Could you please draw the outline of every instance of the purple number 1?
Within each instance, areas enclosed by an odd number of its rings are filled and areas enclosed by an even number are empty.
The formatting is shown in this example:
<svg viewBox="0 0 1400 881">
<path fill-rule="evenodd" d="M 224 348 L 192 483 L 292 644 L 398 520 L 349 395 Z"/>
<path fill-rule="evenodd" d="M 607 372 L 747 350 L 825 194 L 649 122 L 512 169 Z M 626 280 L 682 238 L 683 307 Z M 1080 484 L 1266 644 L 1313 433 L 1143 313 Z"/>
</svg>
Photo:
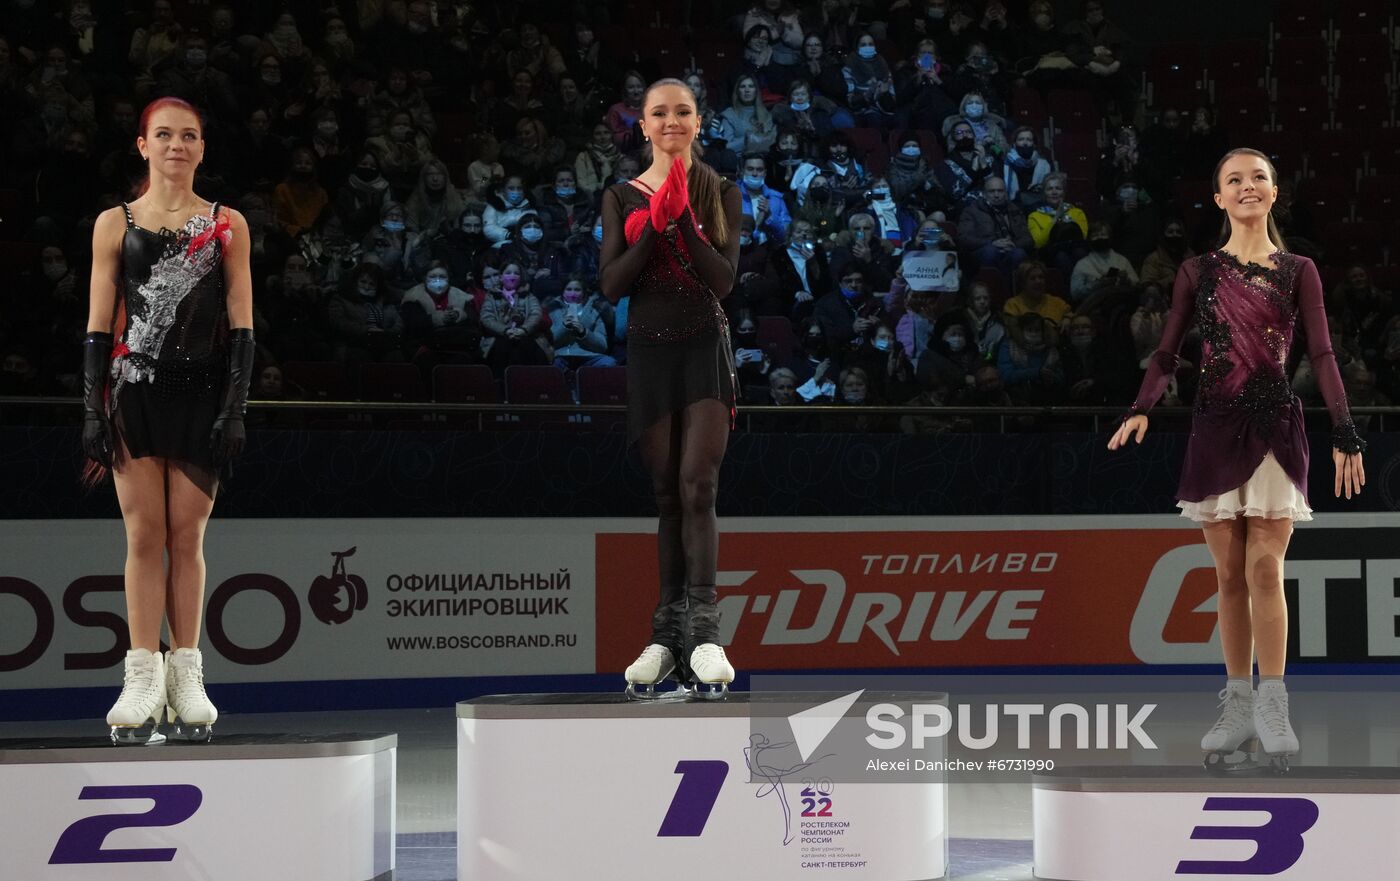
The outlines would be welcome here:
<svg viewBox="0 0 1400 881">
<path fill-rule="evenodd" d="M 103 849 L 102 845 L 108 835 L 115 830 L 125 828 L 174 826 L 188 819 L 197 811 L 202 802 L 202 793 L 195 785 L 171 785 L 101 786 L 84 786 L 79 795 L 80 800 L 103 799 L 146 799 L 154 802 L 150 810 L 140 814 L 107 814 L 83 818 L 67 827 L 61 835 L 49 860 L 49 864 L 72 864 L 146 862 L 167 862 L 173 860 L 177 848 Z"/>
<path fill-rule="evenodd" d="M 658 833 L 658 837 L 697 837 L 701 835 L 716 801 L 728 771 L 728 764 L 720 760 L 682 760 L 677 762 L 675 773 L 682 775 L 677 789 Z"/>
</svg>

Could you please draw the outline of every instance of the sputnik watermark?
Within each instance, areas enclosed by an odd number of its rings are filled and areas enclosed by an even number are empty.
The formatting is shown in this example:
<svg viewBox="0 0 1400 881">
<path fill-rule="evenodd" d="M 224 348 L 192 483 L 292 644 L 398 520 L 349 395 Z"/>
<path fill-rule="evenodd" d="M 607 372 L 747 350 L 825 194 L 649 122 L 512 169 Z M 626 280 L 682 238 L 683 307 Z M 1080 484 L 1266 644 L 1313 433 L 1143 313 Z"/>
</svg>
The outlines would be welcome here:
<svg viewBox="0 0 1400 881">
<path fill-rule="evenodd" d="M 1033 740 L 1049 749 L 1129 749 L 1134 741 L 1142 749 L 1156 750 L 1158 746 L 1143 728 L 1157 705 L 1099 704 L 1088 706 L 1072 703 L 1053 705 L 1022 703 L 972 705 L 964 703 L 953 706 L 916 703 L 907 708 L 895 703 L 877 703 L 865 711 L 865 720 L 872 732 L 865 737 L 866 743 L 875 749 L 892 750 L 906 748 L 925 749 L 930 741 L 942 741 L 955 731 L 958 743 L 970 750 L 987 750 L 1006 745 L 1001 742 L 1003 716 L 1015 719 L 1016 750 L 1028 750 L 1038 729 L 1046 735 Z M 1067 748 L 1064 735 L 1068 727 L 1073 733 L 1073 745 Z M 980 736 L 973 728 L 980 721 Z"/>
</svg>

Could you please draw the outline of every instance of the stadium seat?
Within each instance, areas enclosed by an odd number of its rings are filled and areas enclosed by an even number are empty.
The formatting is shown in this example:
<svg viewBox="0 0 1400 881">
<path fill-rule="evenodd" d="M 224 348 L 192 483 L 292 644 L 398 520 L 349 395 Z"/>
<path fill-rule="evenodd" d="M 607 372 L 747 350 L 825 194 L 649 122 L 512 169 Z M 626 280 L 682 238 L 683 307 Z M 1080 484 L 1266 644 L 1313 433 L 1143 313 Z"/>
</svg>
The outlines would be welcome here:
<svg viewBox="0 0 1400 881">
<path fill-rule="evenodd" d="M 505 375 L 506 401 L 513 404 L 524 403 L 565 404 L 574 402 L 567 386 L 563 371 L 552 365 L 513 365 L 506 368 Z"/>
<path fill-rule="evenodd" d="M 1237 90 L 1252 88 L 1257 89 L 1263 87 L 1267 64 L 1267 50 L 1263 41 L 1252 39 L 1222 41 L 1207 49 L 1207 75 L 1216 94 Z"/>
<path fill-rule="evenodd" d="M 39 263 L 42 246 L 33 242 L 0 241 L 0 272 L 12 279 L 22 273 L 35 270 Z"/>
<path fill-rule="evenodd" d="M 1353 187 L 1353 178 L 1342 176 L 1319 176 L 1306 179 L 1302 184 L 1300 190 L 1300 200 L 1309 206 L 1317 222 L 1321 225 L 1348 219 L 1350 211 L 1350 199 Z"/>
<path fill-rule="evenodd" d="M 1097 130 L 1101 125 L 1101 117 L 1092 93 L 1085 90 L 1052 90 L 1048 95 L 1047 108 L 1053 125 L 1056 131 L 1086 132 Z"/>
<path fill-rule="evenodd" d="M 627 397 L 627 390 L 626 367 L 582 367 L 575 373 L 580 404 L 592 405 L 625 404 Z"/>
<path fill-rule="evenodd" d="M 1356 214 L 1359 219 L 1369 221 L 1383 221 L 1400 217 L 1400 173 L 1373 175 L 1361 178 L 1357 187 L 1357 197 Z"/>
<path fill-rule="evenodd" d="M 1330 125 L 1330 103 L 1327 88 L 1320 85 L 1308 86 L 1296 85 L 1282 90 L 1288 94 L 1280 97 L 1277 106 L 1277 125 L 1281 131 L 1303 135 L 1326 130 Z"/>
<path fill-rule="evenodd" d="M 18 241 L 24 236 L 28 222 L 28 218 L 23 216 L 23 198 L 20 191 L 12 189 L 0 189 L 0 241 Z"/>
<path fill-rule="evenodd" d="M 859 127 L 842 130 L 850 139 L 857 157 L 872 175 L 883 175 L 888 168 L 889 154 L 885 141 L 883 132 L 879 129 Z"/>
<path fill-rule="evenodd" d="M 1364 167 L 1366 142 L 1357 138 L 1354 132 L 1330 131 L 1314 134 L 1300 141 L 1297 136 L 1286 132 L 1279 133 L 1282 137 L 1302 143 L 1307 155 L 1307 171 L 1310 176 L 1358 176 Z"/>
<path fill-rule="evenodd" d="M 1357 35 L 1380 34 L 1390 36 L 1396 24 L 1394 0 L 1336 0 L 1336 7 L 1333 13 L 1333 27 L 1338 39 Z"/>
<path fill-rule="evenodd" d="M 1392 104 L 1385 83 L 1380 81 L 1359 79 L 1354 76 L 1350 80 L 1339 81 L 1339 94 L 1335 103 L 1334 118 L 1335 127 L 1348 133 L 1351 140 L 1359 146 L 1363 146 L 1373 132 L 1390 121 L 1392 116 Z"/>
<path fill-rule="evenodd" d="M 1380 32 L 1372 34 L 1353 34 L 1338 39 L 1335 55 L 1334 74 L 1342 87 L 1358 84 L 1373 84 L 1384 86 L 1388 80 L 1394 79 L 1394 49 L 1391 39 Z"/>
<path fill-rule="evenodd" d="M 1334 221 L 1323 227 L 1323 241 L 1324 251 L 1329 261 L 1347 264 L 1355 262 L 1370 264 L 1379 262 L 1384 245 L 1386 224 L 1381 222 L 1359 221 Z"/>
<path fill-rule="evenodd" d="M 1285 91 L 1293 87 L 1325 85 L 1328 75 L 1328 46 L 1320 37 L 1295 37 L 1276 40 L 1273 48 L 1271 74 L 1277 86 L 1276 96 L 1281 100 L 1286 99 Z"/>
<path fill-rule="evenodd" d="M 1037 131 L 1037 141 L 1041 138 L 1040 132 L 1048 126 L 1049 114 L 1043 98 L 1037 90 L 1027 87 L 1012 86 L 1009 111 L 1012 127 L 1029 126 Z"/>
<path fill-rule="evenodd" d="M 475 364 L 443 364 L 435 367 L 432 374 L 433 396 L 437 402 L 490 404 L 499 402 L 500 396 L 497 383 L 489 367 Z"/>
<path fill-rule="evenodd" d="M 339 362 L 289 361 L 282 365 L 284 378 L 286 382 L 300 388 L 308 400 L 348 401 L 354 399 L 353 388 L 346 366 Z"/>
<path fill-rule="evenodd" d="M 1203 90 L 1205 85 L 1200 43 L 1162 43 L 1148 48 L 1144 74 L 1151 98 L 1151 107 L 1184 106 L 1191 103 L 1191 97 Z"/>
<path fill-rule="evenodd" d="M 1293 39 L 1323 39 L 1330 31 L 1330 22 L 1326 3 L 1315 0 L 1278 0 L 1274 12 L 1274 19 L 1270 26 L 1271 35 L 1276 45 L 1280 40 Z"/>
<path fill-rule="evenodd" d="M 1224 93 L 1217 96 L 1219 125 L 1233 142 L 1245 142 L 1257 133 L 1268 130 L 1271 122 L 1267 95 L 1262 89 L 1250 87 L 1239 91 Z"/>
<path fill-rule="evenodd" d="M 403 402 L 421 402 L 427 398 L 421 373 L 414 364 L 398 363 L 366 363 L 361 368 L 361 395 L 363 400 L 370 401 Z"/>
<path fill-rule="evenodd" d="M 757 319 L 756 337 L 758 346 L 766 351 L 775 363 L 785 362 L 799 347 L 795 331 L 790 320 L 784 316 L 762 316 Z"/>
</svg>

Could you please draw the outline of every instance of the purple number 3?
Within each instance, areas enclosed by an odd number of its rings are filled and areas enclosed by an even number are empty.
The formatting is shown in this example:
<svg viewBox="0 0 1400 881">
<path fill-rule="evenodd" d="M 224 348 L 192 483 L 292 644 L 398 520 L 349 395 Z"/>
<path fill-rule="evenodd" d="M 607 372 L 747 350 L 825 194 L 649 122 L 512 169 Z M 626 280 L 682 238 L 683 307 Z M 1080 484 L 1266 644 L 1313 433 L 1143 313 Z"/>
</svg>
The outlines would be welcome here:
<svg viewBox="0 0 1400 881">
<path fill-rule="evenodd" d="M 1254 856 L 1244 861 L 1180 861 L 1176 870 L 1176 875 L 1209 874 L 1229 874 L 1258 876 L 1282 873 L 1297 863 L 1304 851 L 1304 834 L 1317 822 L 1320 812 L 1317 804 L 1306 798 L 1251 798 L 1211 797 L 1206 800 L 1204 811 L 1261 811 L 1269 814 L 1269 822 L 1258 826 L 1197 826 L 1190 837 L 1197 840 L 1230 840 L 1253 841 L 1258 845 Z"/>
<path fill-rule="evenodd" d="M 194 785 L 89 786 L 82 788 L 79 800 L 106 799 L 148 799 L 154 803 L 150 810 L 140 814 L 107 814 L 83 818 L 72 824 L 62 833 L 49 860 L 49 864 L 71 864 L 149 862 L 167 862 L 173 860 L 177 848 L 158 848 L 102 849 L 103 842 L 112 831 L 124 828 L 174 826 L 190 818 L 202 804 L 202 792 Z"/>
</svg>

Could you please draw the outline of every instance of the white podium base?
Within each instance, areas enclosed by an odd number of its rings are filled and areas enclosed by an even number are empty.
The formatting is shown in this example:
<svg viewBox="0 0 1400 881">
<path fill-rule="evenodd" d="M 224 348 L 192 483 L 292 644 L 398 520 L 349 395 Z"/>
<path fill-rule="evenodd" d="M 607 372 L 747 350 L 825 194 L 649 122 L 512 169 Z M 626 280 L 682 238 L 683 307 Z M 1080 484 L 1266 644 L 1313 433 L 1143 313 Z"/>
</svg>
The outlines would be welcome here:
<svg viewBox="0 0 1400 881">
<path fill-rule="evenodd" d="M 96 738 L 0 742 L 0 829 L 3 833 L 0 881 L 180 881 L 238 879 L 307 878 L 328 881 L 388 881 L 394 870 L 396 735 L 268 736 L 217 736 L 209 743 L 117 748 Z"/>
<path fill-rule="evenodd" d="M 946 785 L 939 777 L 911 783 L 839 783 L 826 786 L 828 802 L 803 796 L 810 784 L 799 771 L 783 778 L 780 787 L 751 782 L 745 752 L 751 734 L 748 695 L 735 693 L 727 701 L 678 703 L 627 702 L 621 694 L 501 695 L 458 704 L 458 877 L 475 881 L 557 881 L 568 877 L 616 881 L 785 881 L 823 876 L 863 881 L 926 881 L 947 874 Z"/>
<path fill-rule="evenodd" d="M 1034 875 L 1040 881 L 1151 881 L 1189 878 L 1204 881 L 1264 877 L 1286 881 L 1318 881 L 1330 878 L 1400 879 L 1400 768 L 1294 768 L 1287 776 L 1260 771 L 1214 775 L 1191 767 L 1064 768 L 1033 777 Z"/>
</svg>

